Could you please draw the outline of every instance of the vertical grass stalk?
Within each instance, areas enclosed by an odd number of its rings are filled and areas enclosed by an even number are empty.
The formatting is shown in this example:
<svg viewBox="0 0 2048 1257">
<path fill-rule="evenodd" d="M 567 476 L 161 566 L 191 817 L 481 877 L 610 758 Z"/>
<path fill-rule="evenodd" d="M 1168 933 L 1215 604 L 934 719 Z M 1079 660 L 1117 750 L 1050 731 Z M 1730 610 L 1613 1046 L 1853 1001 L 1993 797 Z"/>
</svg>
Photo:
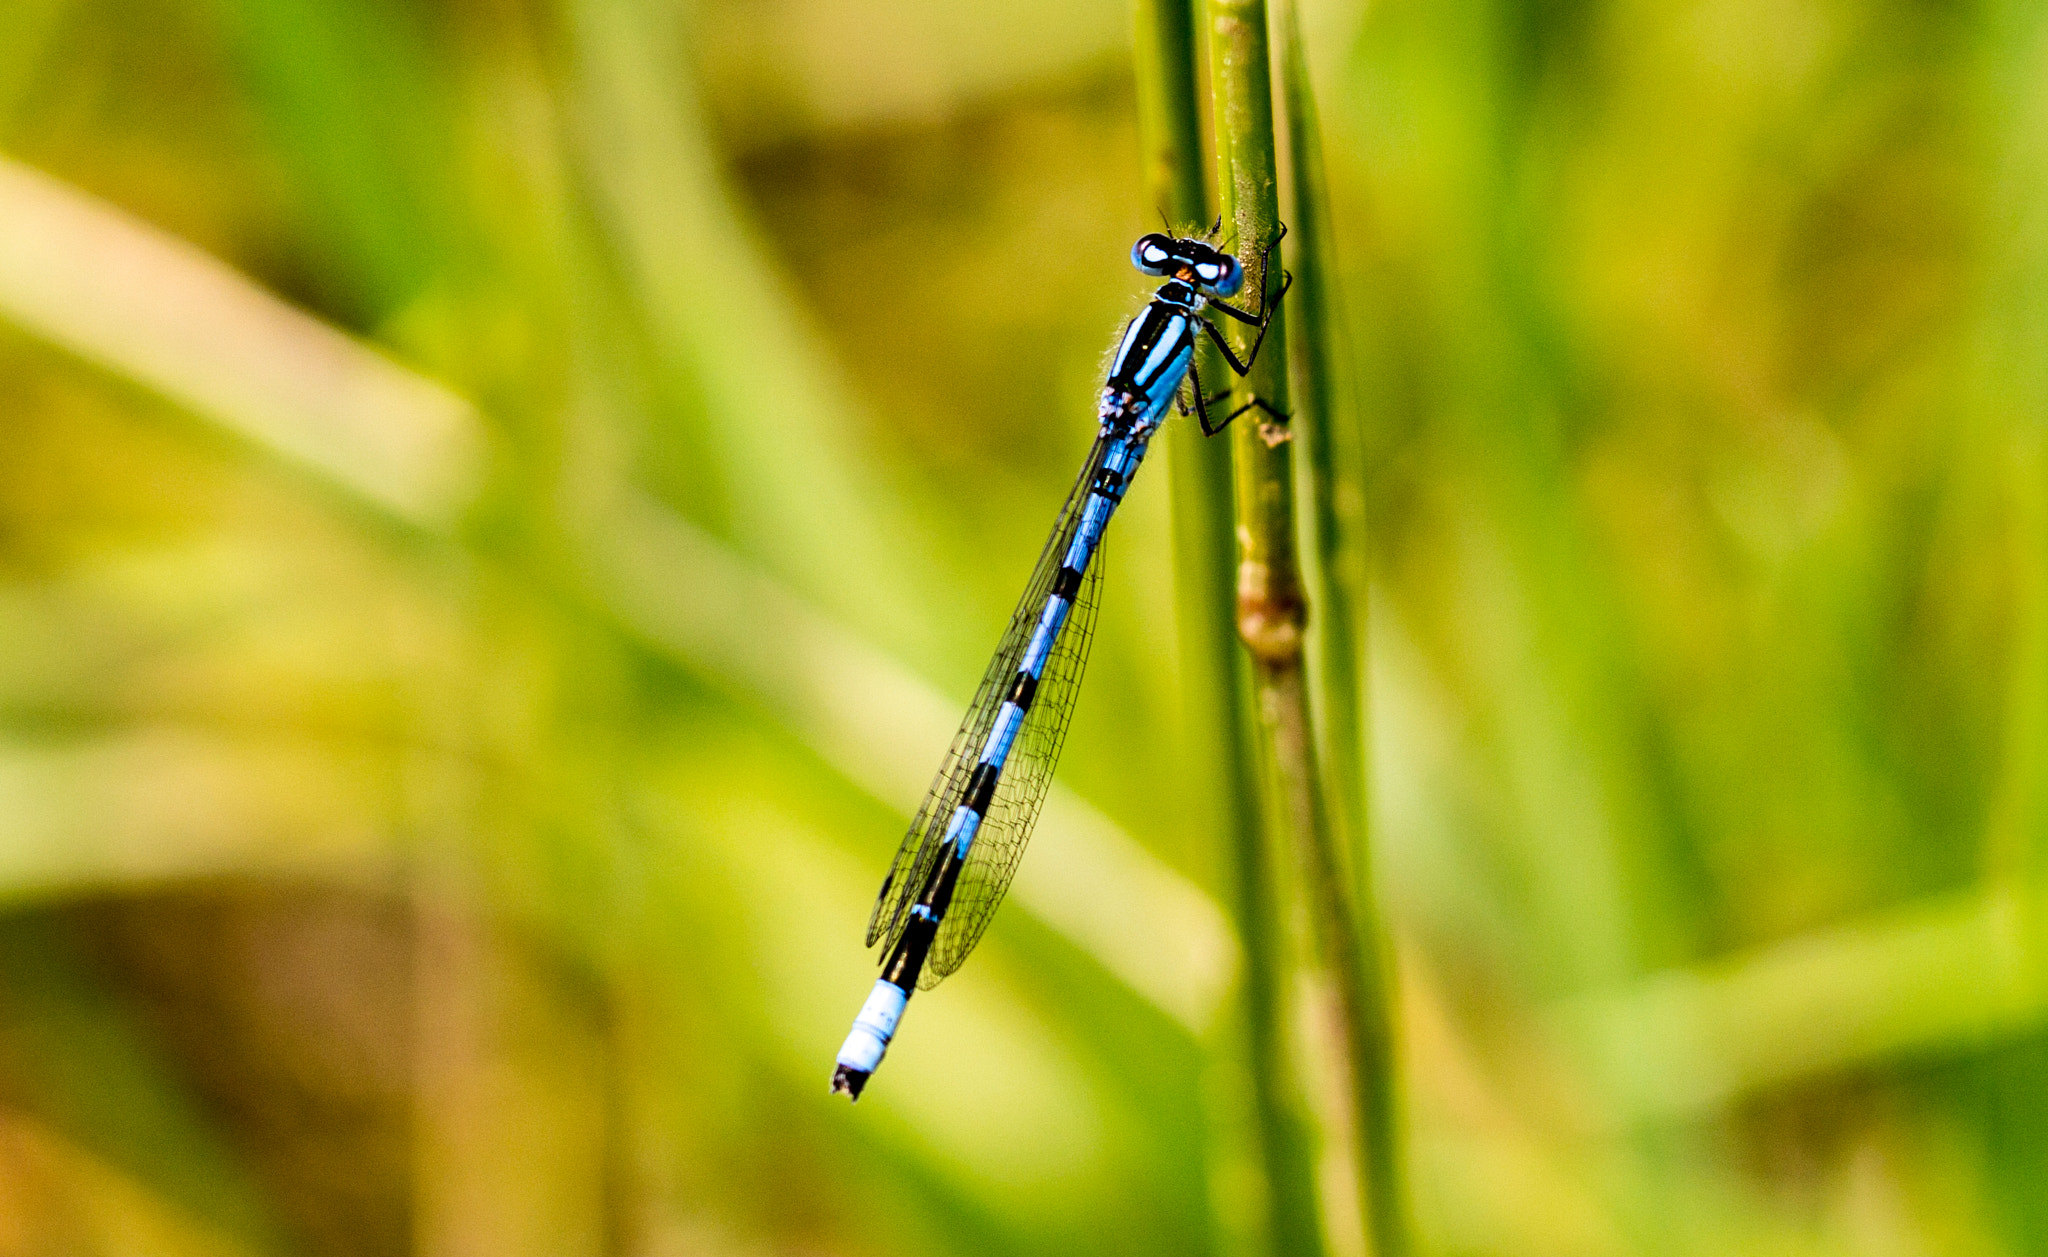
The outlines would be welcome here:
<svg viewBox="0 0 2048 1257">
<path fill-rule="evenodd" d="M 2048 23 L 2034 6 L 2002 2 L 1986 9 L 1988 33 L 1982 44 L 1985 133 L 1998 136 L 1991 185 L 2001 191 L 1986 205 L 1986 274 L 1972 384 L 1993 463 L 2003 471 L 2010 518 L 2011 654 L 2007 664 L 2003 766 L 1993 803 L 1986 862 L 1991 877 L 2011 888 L 2021 909 L 2015 939 L 2024 950 L 2030 991 L 2048 994 L 2048 429 L 2040 417 L 2048 395 L 2048 374 L 2040 348 L 2048 307 L 2040 295 L 2048 270 L 2048 221 L 2031 190 L 2048 167 L 2048 150 L 2039 121 L 2048 113 L 2048 97 L 2033 67 L 2048 41 Z"/>
<path fill-rule="evenodd" d="M 1363 434 L 1337 374 L 1335 311 L 1329 286 L 1332 241 L 1319 123 L 1294 2 L 1281 0 L 1278 26 L 1294 216 L 1289 244 L 1292 267 L 1294 429 L 1309 460 L 1315 546 L 1314 679 L 1328 767 L 1323 779 L 1335 821 L 1332 837 L 1338 858 L 1348 857 L 1350 876 L 1339 882 L 1353 891 L 1358 981 L 1350 1025 L 1352 1080 L 1358 1117 L 1361 1204 L 1373 1254 L 1394 1257 L 1410 1252 L 1400 1118 L 1394 1000 L 1385 927 L 1379 917 L 1372 873 L 1362 657 L 1367 591 Z"/>
<path fill-rule="evenodd" d="M 1266 732 L 1284 821 L 1299 864 L 1317 951 L 1336 1001 L 1347 1094 L 1345 1104 L 1361 1213 L 1378 1253 L 1403 1251 L 1404 1230 L 1388 1207 L 1399 1191 L 1377 1181 L 1392 1170 L 1391 1059 L 1383 984 L 1376 959 L 1365 946 L 1318 749 L 1306 667 L 1307 602 L 1297 546 L 1293 425 L 1262 415 L 1241 419 L 1234 435 L 1236 506 L 1241 550 L 1238 567 L 1238 628 L 1252 661 L 1257 706 Z M 1245 254 L 1275 241 L 1279 224 L 1279 189 L 1266 11 L 1264 0 L 1210 0 L 1212 75 L 1223 207 Z M 1257 398 L 1283 415 L 1290 410 L 1286 316 L 1273 320 L 1262 353 L 1232 406 Z M 1318 336 L 1317 310 L 1296 307 L 1296 316 L 1310 340 Z M 1356 686 L 1333 697 L 1341 704 L 1356 704 Z M 1280 265 L 1277 247 L 1269 264 Z"/>
<path fill-rule="evenodd" d="M 1314 1254 L 1321 1250 L 1312 1150 L 1294 1105 L 1295 1086 L 1286 1042 L 1284 933 L 1259 796 L 1256 762 L 1236 628 L 1236 600 L 1231 575 L 1236 548 L 1231 512 L 1232 474 L 1229 442 L 1203 437 L 1191 423 L 1167 428 L 1178 610 L 1189 733 L 1185 749 L 1209 788 L 1208 807 L 1220 846 L 1230 851 L 1230 903 L 1244 958 L 1238 1025 L 1243 1035 L 1262 1196 L 1263 1247 L 1275 1254 Z M 1195 6 L 1190 0 L 1137 0 L 1135 63 L 1147 192 L 1164 218 L 1181 227 L 1208 222 L 1209 209 L 1202 153 Z M 1207 379 L 1220 378 L 1216 355 L 1204 346 L 1200 351 Z"/>
</svg>

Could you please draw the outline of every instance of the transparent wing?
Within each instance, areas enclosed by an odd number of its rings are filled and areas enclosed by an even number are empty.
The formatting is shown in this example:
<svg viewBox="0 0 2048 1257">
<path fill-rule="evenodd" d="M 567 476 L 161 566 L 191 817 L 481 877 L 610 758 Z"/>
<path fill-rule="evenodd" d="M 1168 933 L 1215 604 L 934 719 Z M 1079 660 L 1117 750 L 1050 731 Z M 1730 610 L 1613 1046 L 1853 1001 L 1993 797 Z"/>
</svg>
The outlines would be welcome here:
<svg viewBox="0 0 2048 1257">
<path fill-rule="evenodd" d="M 941 923 L 919 985 L 927 990 L 958 969 L 980 940 L 1012 880 L 1047 794 L 1070 721 L 1093 634 L 1102 581 L 1103 563 L 1100 544 L 1089 563 L 1074 604 L 1046 663 L 1044 673 L 956 884 L 950 905 Z"/>
<path fill-rule="evenodd" d="M 958 731 L 926 796 L 899 847 L 871 913 L 865 942 L 870 946 L 893 947 L 943 853 L 945 830 L 960 802 L 1065 555 L 1079 526 L 1082 508 L 1107 450 L 1107 442 L 1099 436 L 1073 485 Z M 975 851 L 963 873 L 938 940 L 943 944 L 954 913 L 959 912 L 989 826 L 1007 795 L 1009 771 L 999 780 L 994 803 L 975 841 Z M 1029 717 L 1035 719 L 1061 657 L 1055 651 Z M 1028 719 L 1010 758 L 1016 765 L 1032 728 Z M 1093 576 L 1083 584 L 1092 628 Z M 928 964 L 923 985 L 928 986 L 937 980 Z M 986 915 L 973 934 L 978 939 Z M 1073 633 L 1071 619 L 1063 640 Z M 958 958 L 943 971 L 957 967 Z"/>
</svg>

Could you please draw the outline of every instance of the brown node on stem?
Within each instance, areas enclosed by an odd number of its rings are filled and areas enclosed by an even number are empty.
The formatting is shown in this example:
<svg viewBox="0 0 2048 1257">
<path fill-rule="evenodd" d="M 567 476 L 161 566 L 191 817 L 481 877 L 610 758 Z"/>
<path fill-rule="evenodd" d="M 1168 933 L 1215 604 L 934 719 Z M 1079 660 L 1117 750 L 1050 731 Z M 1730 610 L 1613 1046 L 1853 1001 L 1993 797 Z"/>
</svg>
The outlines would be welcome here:
<svg viewBox="0 0 2048 1257">
<path fill-rule="evenodd" d="M 1291 584 L 1277 588 L 1270 565 L 1250 558 L 1240 561 L 1237 597 L 1237 620 L 1239 635 L 1256 660 L 1269 665 L 1288 665 L 1300 660 L 1307 608 L 1298 588 Z"/>
</svg>

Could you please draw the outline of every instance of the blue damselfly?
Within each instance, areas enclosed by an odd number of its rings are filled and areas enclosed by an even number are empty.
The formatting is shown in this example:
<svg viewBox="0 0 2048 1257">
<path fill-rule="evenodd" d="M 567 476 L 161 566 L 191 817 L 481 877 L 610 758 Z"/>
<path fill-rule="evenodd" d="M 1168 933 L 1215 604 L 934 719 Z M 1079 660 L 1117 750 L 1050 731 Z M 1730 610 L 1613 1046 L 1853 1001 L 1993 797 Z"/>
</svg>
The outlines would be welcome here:
<svg viewBox="0 0 2048 1257">
<path fill-rule="evenodd" d="M 1268 258 L 1280 235 L 1259 252 L 1259 309 L 1247 312 L 1224 303 L 1244 285 L 1239 259 L 1200 238 L 1154 233 L 1141 237 L 1132 249 L 1132 263 L 1146 275 L 1169 277 L 1121 335 L 1100 397 L 1098 434 L 937 776 L 895 856 L 872 911 L 865 941 L 883 950 L 883 970 L 838 1054 L 832 1089 L 856 1099 L 884 1055 L 913 989 L 929 988 L 956 970 L 978 942 L 1011 881 L 1051 781 L 1091 642 L 1103 566 L 1096 559 L 1104 532 L 1169 405 L 1197 414 L 1204 434 L 1213 436 L 1240 415 L 1257 408 L 1283 426 L 1286 418 L 1255 396 L 1213 423 L 1207 407 L 1228 394 L 1205 399 L 1193 361 L 1199 334 L 1208 334 L 1238 377 L 1248 373 L 1292 277 L 1267 299 Z M 1215 310 L 1258 329 L 1258 337 L 1240 362 L 1206 312 Z M 1185 383 L 1193 405 L 1180 400 Z"/>
</svg>

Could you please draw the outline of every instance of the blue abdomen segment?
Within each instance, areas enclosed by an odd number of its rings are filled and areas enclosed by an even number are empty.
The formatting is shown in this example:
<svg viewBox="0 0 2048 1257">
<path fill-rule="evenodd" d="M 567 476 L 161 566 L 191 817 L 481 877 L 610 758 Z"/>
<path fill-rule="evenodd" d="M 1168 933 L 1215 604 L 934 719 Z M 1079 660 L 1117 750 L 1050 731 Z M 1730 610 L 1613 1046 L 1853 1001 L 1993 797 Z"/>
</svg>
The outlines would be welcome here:
<svg viewBox="0 0 2048 1257">
<path fill-rule="evenodd" d="M 892 1038 L 908 999 L 908 992 L 885 978 L 878 980 L 856 1017 L 851 1030 L 836 1058 L 838 1064 L 870 1075 L 878 1066 Z"/>
<path fill-rule="evenodd" d="M 982 747 L 974 775 L 947 826 L 945 840 L 964 862 L 993 795 L 995 786 L 1029 710 L 1031 696 L 1065 624 L 1083 576 L 1130 479 L 1145 451 L 1146 437 L 1135 435 L 1112 440 L 1082 511 L 1081 518 L 1021 660 L 1011 698 L 1003 703 Z"/>
</svg>

